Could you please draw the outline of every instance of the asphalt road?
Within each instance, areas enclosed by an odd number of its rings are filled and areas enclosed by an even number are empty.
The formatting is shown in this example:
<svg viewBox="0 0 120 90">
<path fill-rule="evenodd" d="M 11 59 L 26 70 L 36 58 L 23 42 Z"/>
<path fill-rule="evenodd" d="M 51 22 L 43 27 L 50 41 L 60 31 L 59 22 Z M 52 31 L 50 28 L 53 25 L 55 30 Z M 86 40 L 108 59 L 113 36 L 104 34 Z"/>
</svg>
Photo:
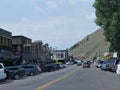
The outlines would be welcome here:
<svg viewBox="0 0 120 90">
<path fill-rule="evenodd" d="M 120 90 L 120 76 L 119 76 L 114 73 L 103 71 L 93 66 L 90 68 L 82 68 L 81 66 L 71 65 L 72 66 L 68 66 L 67 68 L 52 72 L 43 73 L 35 76 L 30 77 L 26 77 L 22 79 L 18 80 L 8 80 L 5 82 L 0 83 L 0 90 Z"/>
</svg>

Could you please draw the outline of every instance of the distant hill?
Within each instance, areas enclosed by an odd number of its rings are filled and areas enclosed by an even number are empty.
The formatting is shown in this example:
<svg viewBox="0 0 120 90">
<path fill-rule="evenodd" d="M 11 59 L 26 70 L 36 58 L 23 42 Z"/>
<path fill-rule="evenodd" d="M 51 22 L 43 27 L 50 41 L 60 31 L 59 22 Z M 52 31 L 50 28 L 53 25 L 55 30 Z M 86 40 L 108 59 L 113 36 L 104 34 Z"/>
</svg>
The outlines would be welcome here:
<svg viewBox="0 0 120 90">
<path fill-rule="evenodd" d="M 78 42 L 70 48 L 70 53 L 72 53 L 74 57 L 78 57 L 93 58 L 95 56 L 101 55 L 106 51 L 108 50 L 110 44 L 105 40 L 105 36 L 103 35 L 104 31 L 101 29 L 98 30 L 84 38 L 84 39 Z"/>
</svg>

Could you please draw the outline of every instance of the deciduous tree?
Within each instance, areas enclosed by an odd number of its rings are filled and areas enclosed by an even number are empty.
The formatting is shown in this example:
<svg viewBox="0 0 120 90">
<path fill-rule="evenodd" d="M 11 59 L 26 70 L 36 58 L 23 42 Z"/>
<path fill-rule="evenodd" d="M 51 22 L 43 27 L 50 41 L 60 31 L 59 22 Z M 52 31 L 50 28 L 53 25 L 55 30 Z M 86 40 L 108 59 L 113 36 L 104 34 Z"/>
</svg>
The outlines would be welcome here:
<svg viewBox="0 0 120 90">
<path fill-rule="evenodd" d="M 97 17 L 95 21 L 97 25 L 98 25 L 103 29 L 104 29 L 105 32 L 104 33 L 105 36 L 107 41 L 109 41 L 111 43 L 110 48 L 110 50 L 115 51 L 117 51 L 119 54 L 119 58 L 120 56 L 120 0 L 95 0 L 93 7 L 94 6 L 96 10 L 96 17 Z"/>
</svg>

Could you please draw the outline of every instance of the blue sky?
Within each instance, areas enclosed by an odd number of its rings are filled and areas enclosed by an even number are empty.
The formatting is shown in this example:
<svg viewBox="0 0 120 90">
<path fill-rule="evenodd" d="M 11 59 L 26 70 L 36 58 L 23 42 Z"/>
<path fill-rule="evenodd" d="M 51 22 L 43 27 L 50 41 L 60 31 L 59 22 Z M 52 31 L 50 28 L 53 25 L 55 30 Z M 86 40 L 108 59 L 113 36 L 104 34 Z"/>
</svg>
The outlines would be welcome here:
<svg viewBox="0 0 120 90">
<path fill-rule="evenodd" d="M 1 10 L 0 17 L 0 28 L 2 28 L 12 32 L 12 35 L 23 35 L 28 37 L 32 39 L 33 41 L 38 40 L 42 40 L 44 44 L 45 43 L 49 43 L 49 46 L 52 46 L 53 48 L 64 49 L 69 48 L 77 42 L 79 41 L 89 34 L 95 31 L 99 28 L 94 22 L 95 18 L 95 10 L 92 6 L 94 2 L 94 0 L 1 0 L 0 3 L 0 12 Z"/>
</svg>

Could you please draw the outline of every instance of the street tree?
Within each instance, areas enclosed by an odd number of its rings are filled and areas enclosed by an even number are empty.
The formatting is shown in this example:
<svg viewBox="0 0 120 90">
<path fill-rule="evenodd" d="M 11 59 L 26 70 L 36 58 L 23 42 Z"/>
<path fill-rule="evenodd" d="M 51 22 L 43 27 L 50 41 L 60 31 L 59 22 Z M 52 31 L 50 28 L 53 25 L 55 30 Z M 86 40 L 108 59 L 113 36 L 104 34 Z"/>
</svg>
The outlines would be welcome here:
<svg viewBox="0 0 120 90">
<path fill-rule="evenodd" d="M 120 0 L 95 0 L 94 5 L 93 5 L 96 10 L 96 17 L 97 17 L 95 21 L 97 25 L 98 25 L 104 30 L 104 34 L 106 38 L 106 40 L 110 42 L 111 43 L 110 48 L 111 51 L 117 51 L 120 58 Z"/>
</svg>

